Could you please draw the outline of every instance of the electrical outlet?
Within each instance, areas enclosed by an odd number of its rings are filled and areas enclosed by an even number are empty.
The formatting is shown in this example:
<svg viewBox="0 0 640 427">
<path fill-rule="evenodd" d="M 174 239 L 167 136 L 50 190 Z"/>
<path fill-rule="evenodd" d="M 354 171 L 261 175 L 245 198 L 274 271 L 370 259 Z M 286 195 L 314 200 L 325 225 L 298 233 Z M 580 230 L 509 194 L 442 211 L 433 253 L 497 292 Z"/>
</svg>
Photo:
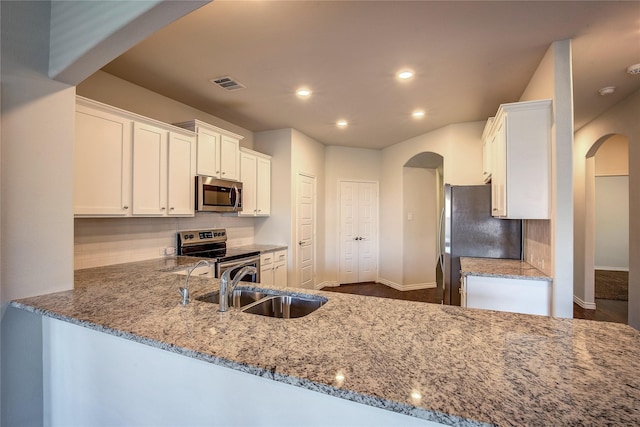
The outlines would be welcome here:
<svg viewBox="0 0 640 427">
<path fill-rule="evenodd" d="M 163 255 L 167 256 L 171 256 L 176 254 L 176 248 L 174 247 L 167 247 L 163 248 Z"/>
</svg>

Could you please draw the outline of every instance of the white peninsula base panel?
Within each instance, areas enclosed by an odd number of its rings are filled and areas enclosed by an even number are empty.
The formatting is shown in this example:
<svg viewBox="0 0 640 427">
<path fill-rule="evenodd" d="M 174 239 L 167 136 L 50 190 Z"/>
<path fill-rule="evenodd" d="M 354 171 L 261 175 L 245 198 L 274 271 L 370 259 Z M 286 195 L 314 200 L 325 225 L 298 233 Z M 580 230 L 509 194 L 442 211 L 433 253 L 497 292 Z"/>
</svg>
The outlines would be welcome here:
<svg viewBox="0 0 640 427">
<path fill-rule="evenodd" d="M 369 406 L 212 364 L 48 317 L 43 317 L 44 426 L 105 426 L 125 425 L 148 426 L 328 426 L 441 426 L 441 424 Z"/>
<path fill-rule="evenodd" d="M 519 313 L 550 316 L 551 289 L 549 281 L 541 280 L 506 278 L 466 275 L 463 279 L 462 294 L 462 305 L 468 308 L 476 308 Z"/>
</svg>

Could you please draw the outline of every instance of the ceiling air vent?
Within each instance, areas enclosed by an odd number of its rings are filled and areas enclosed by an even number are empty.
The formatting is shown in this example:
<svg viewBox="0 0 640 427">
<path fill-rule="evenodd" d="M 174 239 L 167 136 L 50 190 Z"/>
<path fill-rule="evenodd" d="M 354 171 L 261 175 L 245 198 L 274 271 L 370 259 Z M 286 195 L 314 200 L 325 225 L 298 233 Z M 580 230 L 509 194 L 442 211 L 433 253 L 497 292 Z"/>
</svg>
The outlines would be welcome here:
<svg viewBox="0 0 640 427">
<path fill-rule="evenodd" d="M 216 78 L 210 80 L 210 82 L 224 89 L 229 91 L 233 91 L 246 88 L 247 87 L 232 78 L 228 76 L 225 76 Z"/>
</svg>

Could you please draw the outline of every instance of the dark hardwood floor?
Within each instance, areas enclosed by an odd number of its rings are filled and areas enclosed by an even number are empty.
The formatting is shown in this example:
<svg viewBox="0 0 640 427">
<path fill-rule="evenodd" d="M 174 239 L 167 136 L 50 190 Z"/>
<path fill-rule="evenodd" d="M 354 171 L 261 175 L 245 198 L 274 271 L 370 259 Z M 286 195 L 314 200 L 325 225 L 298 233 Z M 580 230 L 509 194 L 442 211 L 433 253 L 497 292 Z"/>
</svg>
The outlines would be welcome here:
<svg viewBox="0 0 640 427">
<path fill-rule="evenodd" d="M 440 303 L 442 298 L 442 291 L 438 288 L 410 291 L 399 291 L 379 283 L 369 282 L 362 282 L 364 283 L 344 284 L 338 287 L 326 287 L 321 290 L 325 291 L 346 293 L 387 298 L 433 303 Z M 622 301 L 602 299 L 596 299 L 596 310 L 586 310 L 574 303 L 574 318 L 621 323 L 627 324 L 627 301 Z"/>
<path fill-rule="evenodd" d="M 363 283 L 343 284 L 337 287 L 326 287 L 321 290 L 325 291 L 346 293 L 369 296 L 414 301 L 436 303 L 440 303 L 442 294 L 441 290 L 437 288 L 409 291 L 400 291 L 379 283 L 371 282 L 361 282 Z"/>
<path fill-rule="evenodd" d="M 628 302 L 626 301 L 605 299 L 595 299 L 596 306 L 596 310 L 587 310 L 574 303 L 574 318 L 620 323 L 627 324 L 628 320 Z"/>
</svg>

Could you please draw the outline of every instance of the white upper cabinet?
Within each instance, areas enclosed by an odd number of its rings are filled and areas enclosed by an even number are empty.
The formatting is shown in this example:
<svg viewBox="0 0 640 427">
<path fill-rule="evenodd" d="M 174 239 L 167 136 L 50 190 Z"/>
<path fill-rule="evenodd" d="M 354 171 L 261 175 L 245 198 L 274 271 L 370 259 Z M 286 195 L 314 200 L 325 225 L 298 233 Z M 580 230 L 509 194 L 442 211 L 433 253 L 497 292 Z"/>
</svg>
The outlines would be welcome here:
<svg viewBox="0 0 640 427">
<path fill-rule="evenodd" d="M 240 166 L 239 159 L 240 137 L 232 137 L 224 134 L 221 136 L 220 151 L 220 178 L 231 180 L 240 180 Z"/>
<path fill-rule="evenodd" d="M 76 130 L 74 150 L 74 216 L 81 217 L 135 216 L 194 216 L 194 199 L 196 148 L 195 133 L 81 97 L 77 97 L 76 116 Z"/>
<path fill-rule="evenodd" d="M 80 98 L 76 107 L 75 120 L 73 206 L 75 216 L 129 216 L 131 211 L 131 147 L 133 120 L 114 113 L 109 109 Z"/>
<path fill-rule="evenodd" d="M 170 132 L 168 144 L 168 187 L 167 196 L 168 216 L 194 216 L 195 202 L 195 181 L 194 179 L 196 167 L 196 137 Z"/>
<path fill-rule="evenodd" d="M 166 212 L 167 198 L 166 184 L 167 180 L 167 144 L 168 134 L 166 130 L 148 124 L 135 122 L 134 127 L 133 150 L 133 215 L 152 216 L 162 215 Z"/>
<path fill-rule="evenodd" d="M 187 122 L 177 123 L 175 125 L 192 131 L 197 133 L 197 164 L 196 171 L 198 175 L 204 175 L 224 179 L 240 181 L 240 159 L 239 152 L 241 136 L 218 127 L 196 120 L 192 120 Z"/>
<path fill-rule="evenodd" d="M 270 215 L 271 175 L 271 157 L 267 155 L 243 148 L 240 148 L 240 170 L 241 180 L 243 184 L 243 210 L 237 214 L 240 216 L 266 216 Z"/>
<path fill-rule="evenodd" d="M 501 105 L 492 124 L 489 134 L 491 149 L 492 214 L 495 217 L 517 219 L 550 219 L 550 184 L 551 176 L 550 160 L 551 138 L 551 100 L 521 102 Z"/>
<path fill-rule="evenodd" d="M 488 184 L 491 180 L 492 176 L 493 143 L 493 136 L 490 132 L 495 118 L 492 117 L 487 120 L 482 136 L 483 146 L 483 182 Z"/>
</svg>

